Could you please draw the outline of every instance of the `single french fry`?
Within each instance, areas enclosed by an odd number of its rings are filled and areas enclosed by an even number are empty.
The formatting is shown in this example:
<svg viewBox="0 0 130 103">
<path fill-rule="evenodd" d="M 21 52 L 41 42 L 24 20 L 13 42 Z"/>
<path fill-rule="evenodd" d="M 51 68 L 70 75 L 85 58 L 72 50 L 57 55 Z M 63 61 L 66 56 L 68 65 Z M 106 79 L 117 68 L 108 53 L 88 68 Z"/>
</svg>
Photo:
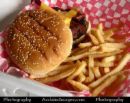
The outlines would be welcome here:
<svg viewBox="0 0 130 103">
<path fill-rule="evenodd" d="M 98 45 L 99 43 L 98 39 L 93 35 L 91 34 L 89 34 L 90 39 L 91 37 L 92 42 L 94 45 Z"/>
<path fill-rule="evenodd" d="M 85 52 L 83 53 L 69 57 L 63 62 L 66 62 L 78 60 L 82 58 L 84 58 L 88 56 L 99 52 Z"/>
<path fill-rule="evenodd" d="M 87 52 L 80 54 L 69 57 L 63 62 L 66 62 L 75 61 L 88 56 L 90 54 Z"/>
<path fill-rule="evenodd" d="M 113 67 L 114 65 L 114 63 L 112 62 L 103 62 L 95 61 L 95 66 L 100 67 Z"/>
<path fill-rule="evenodd" d="M 104 38 L 104 36 L 103 25 L 101 22 L 97 27 L 97 28 L 100 32 L 101 36 L 102 34 Z"/>
<path fill-rule="evenodd" d="M 95 81 L 90 84 L 89 83 L 89 87 L 93 88 L 97 86 L 102 82 L 108 77 L 112 75 L 121 71 L 130 59 L 130 53 L 126 53 L 128 54 L 125 54 L 121 61 L 119 63 L 113 70 L 102 77 Z"/>
<path fill-rule="evenodd" d="M 93 70 L 94 74 L 96 78 L 100 78 L 101 76 L 101 74 L 99 70 L 99 67 L 94 67 Z"/>
<path fill-rule="evenodd" d="M 79 48 L 84 48 L 92 46 L 92 43 L 90 42 L 86 42 L 88 43 L 80 43 L 79 46 L 78 44 Z"/>
<path fill-rule="evenodd" d="M 60 65 L 60 66 L 55 69 L 61 71 L 62 71 L 66 69 L 67 68 L 74 66 L 74 64 L 67 64 L 63 65 Z"/>
<path fill-rule="evenodd" d="M 103 46 L 101 46 L 101 51 L 104 52 L 109 52 L 118 51 L 120 49 L 116 48 L 110 48 Z"/>
<path fill-rule="evenodd" d="M 95 58 L 99 58 L 111 56 L 121 53 L 123 50 L 117 50 L 119 51 L 106 52 L 100 52 L 93 54 L 95 53 L 91 54 L 89 55 L 91 55 Z"/>
<path fill-rule="evenodd" d="M 85 77 L 86 78 L 84 74 L 81 72 L 78 76 L 78 77 L 77 81 L 80 82 L 81 82 L 85 81 Z"/>
<path fill-rule="evenodd" d="M 108 52 L 104 52 L 100 51 L 100 52 L 95 51 L 91 52 L 87 52 L 73 56 L 67 58 L 64 62 L 68 62 L 77 60 L 90 56 L 90 55 L 94 57 L 95 58 L 99 58 L 106 57 L 118 54 L 122 52 L 122 50 L 117 50 L 119 51 Z"/>
<path fill-rule="evenodd" d="M 97 29 L 103 32 L 103 24 L 101 23 L 99 23 L 97 27 Z M 103 34 L 102 33 L 102 35 L 103 35 Z"/>
<path fill-rule="evenodd" d="M 106 79 L 103 83 L 93 90 L 92 95 L 94 96 L 98 96 L 101 92 L 103 90 L 107 87 L 111 85 L 117 78 L 117 75 L 113 75 L 115 76 L 111 76 Z"/>
<path fill-rule="evenodd" d="M 57 69 L 53 71 L 48 73 L 47 76 L 52 76 L 64 71 L 65 69 L 70 68 L 68 69 L 73 68 L 74 65 L 70 64 L 72 65 L 68 64 L 65 64 L 67 65 L 61 65 L 58 67 L 57 68 Z"/>
<path fill-rule="evenodd" d="M 94 66 L 94 58 L 91 56 L 89 56 L 88 59 L 88 75 L 89 75 L 85 80 L 85 81 L 83 82 L 88 83 L 94 80 L 94 74 L 92 69 Z"/>
<path fill-rule="evenodd" d="M 88 59 L 88 66 L 89 68 L 93 68 L 94 66 L 94 58 L 91 56 L 89 56 Z"/>
<path fill-rule="evenodd" d="M 101 48 L 99 47 L 101 46 L 94 46 L 90 48 L 89 51 L 95 51 Z"/>
<path fill-rule="evenodd" d="M 106 73 L 110 72 L 110 68 L 109 67 L 105 67 L 104 69 L 104 73 Z"/>
<path fill-rule="evenodd" d="M 106 57 L 102 59 L 102 63 L 105 62 L 105 63 L 112 62 L 116 59 L 116 56 L 108 56 L 110 57 Z"/>
<path fill-rule="evenodd" d="M 73 79 L 81 73 L 86 66 L 86 62 L 84 61 L 83 61 L 79 63 L 78 64 L 75 71 L 67 78 L 69 79 Z"/>
<path fill-rule="evenodd" d="M 115 39 L 111 38 L 107 38 L 106 41 L 107 42 L 112 42 L 110 43 L 115 42 Z"/>
<path fill-rule="evenodd" d="M 126 47 L 125 44 L 122 43 L 105 43 L 100 45 L 101 47 L 104 52 L 107 52 L 107 50 L 113 50 L 114 51 L 114 50 L 119 50 L 119 49 L 122 49 Z M 106 50 L 106 51 L 105 51 Z"/>
<path fill-rule="evenodd" d="M 110 52 L 122 49 L 126 47 L 123 43 L 105 43 L 100 45 L 102 51 L 105 52 Z"/>
<path fill-rule="evenodd" d="M 98 30 L 99 29 L 95 30 L 95 28 L 92 32 L 97 38 L 100 43 L 104 43 L 105 41 L 103 36 L 102 31 Z"/>
<path fill-rule="evenodd" d="M 75 70 L 75 66 L 74 68 L 71 68 L 64 71 L 63 72 L 53 76 L 42 78 L 37 78 L 36 80 L 41 82 L 44 83 L 48 83 L 57 81 L 67 77 L 72 74 Z"/>
<path fill-rule="evenodd" d="M 94 74 L 92 69 L 94 66 L 94 58 L 91 56 L 89 56 L 88 59 L 88 66 L 89 72 L 88 70 L 89 74 L 89 78 L 92 80 L 94 80 Z"/>
<path fill-rule="evenodd" d="M 127 46 L 123 43 L 112 43 L 113 47 L 120 48 L 118 49 L 123 49 Z"/>
<path fill-rule="evenodd" d="M 92 69 L 94 66 L 94 58 L 91 56 L 89 56 L 88 59 L 88 66 L 89 72 L 89 76 L 93 81 L 94 77 L 93 70 Z"/>
<path fill-rule="evenodd" d="M 88 86 L 76 81 L 69 79 L 66 80 L 74 87 L 78 90 L 81 91 L 85 90 L 89 90 L 89 87 Z"/>
</svg>

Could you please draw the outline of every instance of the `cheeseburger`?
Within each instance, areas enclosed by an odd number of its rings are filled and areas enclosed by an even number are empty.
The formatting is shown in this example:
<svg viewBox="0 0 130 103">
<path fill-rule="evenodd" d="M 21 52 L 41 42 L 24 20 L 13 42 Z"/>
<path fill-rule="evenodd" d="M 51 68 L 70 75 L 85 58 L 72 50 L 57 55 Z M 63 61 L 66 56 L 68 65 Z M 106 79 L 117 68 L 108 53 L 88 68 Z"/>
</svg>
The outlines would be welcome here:
<svg viewBox="0 0 130 103">
<path fill-rule="evenodd" d="M 21 69 L 23 70 L 30 75 L 31 78 L 42 78 L 46 76 L 49 73 L 57 69 L 58 66 L 70 55 L 72 48 L 74 48 L 79 41 L 84 41 L 84 38 L 86 38 L 86 34 L 88 26 L 88 22 L 86 22 L 85 16 L 74 9 L 63 10 L 56 7 L 57 8 L 51 8 L 47 6 L 43 3 L 38 9 L 34 10 L 30 10 L 20 13 L 16 18 L 10 25 L 7 31 L 7 36 L 5 42 L 7 52 L 10 58 L 13 62 L 15 64 Z"/>
</svg>

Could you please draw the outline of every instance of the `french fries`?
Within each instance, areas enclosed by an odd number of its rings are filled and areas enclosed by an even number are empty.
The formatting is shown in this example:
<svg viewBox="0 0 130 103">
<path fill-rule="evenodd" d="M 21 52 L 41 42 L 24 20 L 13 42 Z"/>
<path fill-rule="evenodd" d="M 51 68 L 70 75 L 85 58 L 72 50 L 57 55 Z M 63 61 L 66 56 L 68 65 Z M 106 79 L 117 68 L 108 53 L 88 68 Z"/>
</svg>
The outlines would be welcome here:
<svg viewBox="0 0 130 103">
<path fill-rule="evenodd" d="M 58 67 L 57 68 L 57 69 L 47 74 L 47 76 L 51 76 L 56 75 L 61 72 L 62 72 L 68 68 L 71 69 L 69 68 L 73 68 L 73 65 L 65 64 L 67 65 L 62 65 Z"/>
<path fill-rule="evenodd" d="M 94 74 L 92 69 L 94 66 L 94 58 L 91 56 L 89 56 L 88 59 L 88 77 L 85 77 L 87 78 L 83 81 L 86 83 L 92 82 L 94 79 Z"/>
<path fill-rule="evenodd" d="M 110 68 L 109 67 L 105 67 L 104 69 L 104 73 L 106 73 L 110 72 Z"/>
<path fill-rule="evenodd" d="M 42 82 L 43 83 L 48 83 L 57 81 L 65 78 L 72 74 L 75 70 L 75 68 L 72 68 L 68 69 L 61 73 L 53 76 L 43 78 L 39 78 L 35 80 Z"/>
<path fill-rule="evenodd" d="M 117 42 L 116 41 L 113 37 L 114 33 L 115 30 L 117 31 L 117 29 L 111 29 L 107 30 L 104 31 L 102 23 L 97 26 L 97 28 L 91 28 L 91 25 L 87 28 L 91 29 L 87 31 L 88 36 L 90 37 L 90 41 L 81 43 L 82 40 L 85 39 L 85 34 L 75 41 L 74 40 L 74 44 L 78 44 L 76 48 L 73 50 L 72 51 L 71 55 L 59 66 L 58 66 L 56 70 L 49 73 L 45 78 L 37 79 L 37 80 L 42 82 L 44 83 L 48 83 L 60 80 L 64 80 L 63 82 L 67 83 L 72 86 L 74 90 L 78 91 L 89 90 L 92 94 L 92 96 L 98 96 L 104 89 L 110 85 L 118 78 L 118 74 L 122 71 L 125 66 L 130 60 L 130 53 L 123 54 L 126 47 L 126 44 Z"/>
<path fill-rule="evenodd" d="M 86 83 L 88 83 L 94 80 L 94 74 L 92 69 L 94 66 L 94 58 L 91 56 L 89 56 L 88 59 L 88 75 L 90 76 L 86 77 L 87 78 L 83 81 Z"/>
<path fill-rule="evenodd" d="M 129 53 L 125 55 L 122 59 L 117 66 L 118 67 L 116 67 L 110 72 L 105 75 L 99 79 L 95 81 L 90 84 L 89 83 L 89 87 L 93 88 L 97 86 L 102 82 L 108 77 L 112 75 L 121 71 L 130 59 L 130 54 Z"/>
<path fill-rule="evenodd" d="M 93 71 L 94 63 L 94 58 L 91 56 L 89 56 L 88 59 L 88 64 L 89 74 L 89 78 L 92 80 L 90 81 L 94 80 L 94 75 Z"/>
<path fill-rule="evenodd" d="M 90 89 L 94 90 L 92 92 L 93 96 L 96 96 L 101 93 L 101 91 L 115 81 L 117 77 L 115 74 L 121 71 L 130 59 L 130 54 L 128 53 L 122 58 L 116 67 L 115 68 L 114 62 L 117 58 L 117 55 L 123 52 L 123 49 L 126 47 L 125 44 L 121 43 L 116 43 L 114 38 L 113 40 L 112 35 L 113 37 L 114 33 L 112 29 L 105 31 L 103 31 L 103 27 L 102 24 L 99 24 L 97 28 L 98 29 L 92 29 L 90 33 L 88 34 L 91 39 L 91 43 L 92 41 L 91 45 L 90 42 L 81 44 L 79 44 L 79 47 L 80 49 L 85 48 L 89 48 L 85 50 L 87 51 L 80 52 L 75 55 L 71 55 L 71 57 L 67 57 L 69 58 L 64 62 L 71 62 L 79 60 L 85 59 L 87 63 L 87 70 L 83 69 L 89 74 L 87 75 L 83 75 L 80 73 L 74 77 L 78 77 L 77 81 L 83 84 L 85 83 L 89 89 Z M 73 84 L 71 81 L 71 83 L 73 86 L 78 85 L 76 81 L 73 81 Z M 102 74 L 100 70 L 101 68 L 104 70 L 104 74 Z M 70 80 L 73 80 L 75 78 L 70 78 Z M 82 77 L 83 79 L 80 78 Z M 80 90 L 82 90 L 81 88 Z M 101 60 L 98 60 L 99 59 Z"/>
<path fill-rule="evenodd" d="M 95 66 L 100 67 L 113 67 L 114 65 L 114 63 L 112 62 L 102 62 L 96 61 L 95 64 Z"/>
<path fill-rule="evenodd" d="M 89 51 L 93 52 L 91 51 L 96 51 L 101 48 L 99 47 L 101 46 L 94 46 L 89 49 Z"/>
<path fill-rule="evenodd" d="M 93 35 L 91 34 L 89 34 L 90 39 L 91 37 L 92 42 L 94 45 L 98 45 L 99 43 L 98 39 Z"/>
<path fill-rule="evenodd" d="M 97 51 L 89 52 L 85 52 L 81 54 L 75 55 L 67 58 L 64 62 L 66 62 L 75 61 L 89 56 L 90 55 L 94 57 L 95 58 L 99 58 L 111 56 L 118 54 L 122 52 L 122 50 L 118 50 L 120 51 L 107 52 Z"/>
<path fill-rule="evenodd" d="M 96 78 L 100 78 L 101 76 L 101 74 L 99 70 L 99 67 L 94 67 L 93 70 L 94 74 Z"/>
<path fill-rule="evenodd" d="M 66 80 L 79 91 L 88 90 L 89 90 L 89 87 L 79 82 L 69 79 Z"/>
<path fill-rule="evenodd" d="M 86 77 L 85 76 L 82 72 L 81 72 L 78 77 L 77 81 L 80 82 L 84 82 Z"/>
<path fill-rule="evenodd" d="M 119 51 L 107 52 L 97 52 L 89 54 L 91 55 L 95 58 L 101 58 L 115 55 L 119 54 L 124 51 L 122 50 L 117 50 Z M 86 56 L 86 55 L 85 54 L 85 56 Z"/>
<path fill-rule="evenodd" d="M 125 48 L 125 45 L 122 43 L 103 43 L 105 44 L 101 44 L 101 48 L 103 52 L 108 52 L 109 51 L 110 52 L 122 49 L 123 48 Z"/>
<path fill-rule="evenodd" d="M 105 62 L 105 63 L 109 62 L 113 62 L 116 58 L 116 56 L 108 56 L 110 57 L 106 57 L 102 59 L 102 63 Z"/>
<path fill-rule="evenodd" d="M 97 28 L 99 28 L 97 29 L 101 31 L 101 33 L 100 35 L 104 35 L 103 28 L 103 24 L 101 23 L 99 24 L 98 24 Z"/>
<path fill-rule="evenodd" d="M 90 42 L 86 43 L 81 43 L 77 46 L 79 46 L 79 48 L 84 48 L 93 46 L 92 45 L 92 43 Z"/>
<path fill-rule="evenodd" d="M 89 68 L 89 77 L 92 82 L 94 79 L 94 74 L 92 68 Z"/>
<path fill-rule="evenodd" d="M 107 42 L 112 42 L 110 43 L 115 42 L 115 39 L 111 38 L 110 38 L 106 39 Z"/>
<path fill-rule="evenodd" d="M 84 53 L 72 56 L 67 58 L 64 62 L 66 62 L 75 61 L 89 56 L 90 55 L 95 54 L 95 52 L 84 52 Z"/>
<path fill-rule="evenodd" d="M 89 56 L 88 59 L 88 66 L 89 68 L 93 68 L 94 66 L 94 58 L 91 56 Z"/>
<path fill-rule="evenodd" d="M 103 36 L 102 31 L 101 32 L 98 28 L 97 30 L 93 30 L 92 32 L 97 38 L 100 43 L 104 43 L 105 41 Z"/>
<path fill-rule="evenodd" d="M 69 79 L 73 79 L 77 76 L 82 72 L 86 65 L 86 62 L 84 61 L 80 62 L 82 63 L 79 62 L 77 67 L 75 71 L 73 71 L 75 72 L 71 74 L 68 78 Z"/>
</svg>

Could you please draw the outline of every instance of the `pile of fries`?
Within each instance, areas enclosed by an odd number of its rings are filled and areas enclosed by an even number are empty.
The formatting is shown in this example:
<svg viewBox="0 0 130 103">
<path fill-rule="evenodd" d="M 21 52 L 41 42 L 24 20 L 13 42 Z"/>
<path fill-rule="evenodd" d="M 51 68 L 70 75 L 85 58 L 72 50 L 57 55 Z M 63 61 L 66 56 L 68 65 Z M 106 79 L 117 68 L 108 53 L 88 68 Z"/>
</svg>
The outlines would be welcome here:
<svg viewBox="0 0 130 103">
<path fill-rule="evenodd" d="M 104 30 L 102 24 L 100 24 L 95 28 L 91 28 L 91 29 L 88 34 L 91 40 L 92 41 L 81 43 L 79 43 L 77 48 L 73 50 L 70 56 L 54 71 L 48 74 L 45 78 L 40 79 L 36 79 L 39 81 L 43 83 L 47 83 L 54 82 L 59 80 L 63 80 L 63 81 L 68 83 L 74 88 L 72 89 L 78 91 L 89 90 L 92 94 L 94 96 L 96 96 L 100 94 L 104 89 L 112 84 L 118 78 L 119 74 L 123 69 L 130 59 L 130 53 L 123 54 L 122 52 L 123 52 L 126 47 L 127 46 L 123 43 L 116 42 L 116 41 L 113 37 L 114 33 L 114 29 Z"/>
</svg>

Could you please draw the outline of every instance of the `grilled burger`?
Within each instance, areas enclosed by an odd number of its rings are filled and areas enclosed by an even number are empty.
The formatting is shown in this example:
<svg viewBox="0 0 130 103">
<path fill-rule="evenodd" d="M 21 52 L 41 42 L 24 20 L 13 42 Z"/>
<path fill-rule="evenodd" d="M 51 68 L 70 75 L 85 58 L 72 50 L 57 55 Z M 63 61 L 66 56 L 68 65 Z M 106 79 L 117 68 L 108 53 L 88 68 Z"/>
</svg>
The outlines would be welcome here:
<svg viewBox="0 0 130 103">
<path fill-rule="evenodd" d="M 7 35 L 5 43 L 7 52 L 12 61 L 21 69 L 28 73 L 29 73 L 31 78 L 40 78 L 44 77 L 50 72 L 56 70 L 56 67 L 60 65 L 69 55 L 71 52 L 72 46 L 76 44 L 76 39 L 86 33 L 87 28 L 85 20 L 85 16 L 72 10 L 64 10 L 57 8 L 50 8 L 44 5 L 42 5 L 42 9 L 32 10 L 26 11 L 22 13 L 19 14 L 9 27 L 7 31 Z M 83 40 L 83 38 L 80 39 Z"/>
</svg>

